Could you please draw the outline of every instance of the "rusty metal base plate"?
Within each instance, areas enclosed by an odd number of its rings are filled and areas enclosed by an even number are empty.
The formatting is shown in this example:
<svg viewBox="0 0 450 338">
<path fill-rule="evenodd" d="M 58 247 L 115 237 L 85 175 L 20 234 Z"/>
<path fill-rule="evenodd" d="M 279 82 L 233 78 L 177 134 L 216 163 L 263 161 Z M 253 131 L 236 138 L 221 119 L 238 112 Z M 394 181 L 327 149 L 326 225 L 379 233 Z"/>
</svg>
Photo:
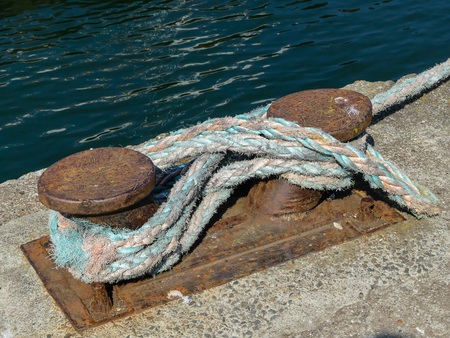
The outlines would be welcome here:
<svg viewBox="0 0 450 338">
<path fill-rule="evenodd" d="M 113 301 L 112 310 L 101 315 L 95 314 L 91 308 L 93 300 L 93 290 L 91 286 L 75 279 L 64 269 L 57 269 L 50 258 L 48 250 L 50 245 L 48 237 L 44 237 L 20 246 L 50 294 L 77 330 L 82 330 L 153 307 L 169 302 L 169 291 L 178 290 L 185 296 L 202 291 L 298 257 L 312 251 L 316 251 L 405 220 L 403 216 L 383 202 L 375 201 L 360 192 L 353 192 L 337 199 L 326 199 L 314 209 L 300 215 L 285 216 L 273 219 L 247 214 L 244 203 L 241 198 L 223 214 L 222 218 L 213 224 L 206 232 L 200 243 L 178 264 L 171 270 L 156 276 L 107 286 Z"/>
</svg>

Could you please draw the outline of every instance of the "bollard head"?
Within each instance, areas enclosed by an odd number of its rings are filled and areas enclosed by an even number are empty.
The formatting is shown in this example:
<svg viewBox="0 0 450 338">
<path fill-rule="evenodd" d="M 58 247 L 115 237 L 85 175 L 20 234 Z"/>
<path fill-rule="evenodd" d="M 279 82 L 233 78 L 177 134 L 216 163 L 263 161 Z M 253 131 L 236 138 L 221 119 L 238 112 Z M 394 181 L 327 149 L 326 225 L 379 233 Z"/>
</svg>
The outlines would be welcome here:
<svg viewBox="0 0 450 338">
<path fill-rule="evenodd" d="M 75 215 L 93 215 L 106 214 L 120 211 L 134 204 L 150 194 L 155 184 L 155 167 L 150 159 L 143 154 L 128 148 L 114 148 L 98 148 L 80 152 L 69 156 L 57 162 L 44 171 L 38 182 L 38 193 L 40 201 L 49 208 L 64 213 Z"/>
<path fill-rule="evenodd" d="M 372 118 L 372 105 L 370 100 L 365 96 L 355 91 L 340 89 L 318 89 L 298 92 L 283 97 L 275 101 L 269 108 L 268 113 L 268 117 L 276 117 L 281 118 L 298 123 L 301 126 L 319 128 L 328 133 L 340 141 L 345 142 L 354 138 L 363 132 L 371 122 Z"/>
</svg>

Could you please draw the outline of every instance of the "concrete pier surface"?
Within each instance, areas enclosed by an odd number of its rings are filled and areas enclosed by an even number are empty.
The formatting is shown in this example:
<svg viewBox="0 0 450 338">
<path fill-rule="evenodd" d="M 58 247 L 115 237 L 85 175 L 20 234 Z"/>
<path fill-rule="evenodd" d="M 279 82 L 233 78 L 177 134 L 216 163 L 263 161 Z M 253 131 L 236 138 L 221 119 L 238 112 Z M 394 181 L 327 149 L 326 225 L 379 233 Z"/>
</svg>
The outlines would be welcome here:
<svg viewBox="0 0 450 338">
<path fill-rule="evenodd" d="M 36 273 L 19 250 L 19 245 L 48 234 L 47 223 L 48 211 L 37 200 L 36 182 L 41 172 L 30 173 L 18 179 L 0 183 L 0 337 L 190 337 L 399 337 L 450 337 L 450 178 L 450 82 L 447 81 L 374 123 L 366 130 L 374 137 L 376 149 L 387 159 L 397 164 L 414 181 L 430 189 L 440 199 L 441 214 L 433 218 L 413 219 L 346 243 L 323 250 L 192 296 L 189 303 L 177 299 L 165 305 L 79 333 L 75 331 L 44 288 Z M 359 81 L 347 87 L 372 97 L 392 85 L 393 81 L 372 83 Z"/>
</svg>

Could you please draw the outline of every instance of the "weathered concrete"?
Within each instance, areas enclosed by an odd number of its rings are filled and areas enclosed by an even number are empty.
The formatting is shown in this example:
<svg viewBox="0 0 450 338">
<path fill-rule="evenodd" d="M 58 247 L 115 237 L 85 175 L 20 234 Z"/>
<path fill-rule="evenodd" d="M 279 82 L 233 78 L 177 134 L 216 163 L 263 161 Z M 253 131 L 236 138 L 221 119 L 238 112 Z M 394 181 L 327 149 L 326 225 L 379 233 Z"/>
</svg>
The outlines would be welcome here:
<svg viewBox="0 0 450 338">
<path fill-rule="evenodd" d="M 450 234 L 449 230 L 450 112 L 450 83 L 447 82 L 368 128 L 374 138 L 376 148 L 388 159 L 396 163 L 414 180 L 432 190 L 441 200 L 442 213 L 438 217 L 409 221 L 357 240 L 324 250 L 193 296 L 191 303 L 187 304 L 179 300 L 103 326 L 89 330 L 82 335 L 76 333 L 45 291 L 36 274 L 19 250 L 19 245 L 46 234 L 47 213 L 37 200 L 35 186 L 37 175 L 31 174 L 16 181 L 9 181 L 0 185 L 1 224 L 0 267 L 0 336 L 6 337 L 274 337 L 447 337 L 450 330 Z M 371 96 L 393 83 L 369 83 L 362 81 L 349 86 Z"/>
<path fill-rule="evenodd" d="M 0 184 L 0 189 L 1 193 L 0 200 L 0 227 L 11 220 L 43 210 L 47 208 L 39 202 L 37 191 L 37 182 L 43 170 L 34 172 L 29 173 L 16 180 L 9 180 Z"/>
</svg>

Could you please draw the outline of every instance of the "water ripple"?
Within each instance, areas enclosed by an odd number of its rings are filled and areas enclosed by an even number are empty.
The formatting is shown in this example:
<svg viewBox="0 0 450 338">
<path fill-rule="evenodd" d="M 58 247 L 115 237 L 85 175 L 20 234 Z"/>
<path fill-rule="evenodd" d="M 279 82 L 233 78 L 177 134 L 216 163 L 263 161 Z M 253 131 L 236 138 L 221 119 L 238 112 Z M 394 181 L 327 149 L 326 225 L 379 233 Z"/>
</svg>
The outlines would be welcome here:
<svg viewBox="0 0 450 338">
<path fill-rule="evenodd" d="M 449 1 L 437 0 L 428 5 L 408 0 L 400 4 L 393 1 L 367 1 L 348 0 L 345 4 L 312 0 L 288 1 L 227 1 L 219 4 L 204 0 L 189 2 L 181 0 L 101 1 L 60 0 L 41 2 L 7 1 L 0 12 L 0 99 L 3 107 L 0 116 L 0 157 L 2 161 L 0 181 L 50 164 L 62 156 L 91 147 L 138 143 L 161 133 L 196 123 L 208 118 L 242 113 L 291 92 L 310 88 L 340 86 L 358 79 L 384 80 L 420 70 L 448 58 L 448 50 L 434 46 L 447 46 L 450 29 L 444 14 L 450 10 Z"/>
</svg>

